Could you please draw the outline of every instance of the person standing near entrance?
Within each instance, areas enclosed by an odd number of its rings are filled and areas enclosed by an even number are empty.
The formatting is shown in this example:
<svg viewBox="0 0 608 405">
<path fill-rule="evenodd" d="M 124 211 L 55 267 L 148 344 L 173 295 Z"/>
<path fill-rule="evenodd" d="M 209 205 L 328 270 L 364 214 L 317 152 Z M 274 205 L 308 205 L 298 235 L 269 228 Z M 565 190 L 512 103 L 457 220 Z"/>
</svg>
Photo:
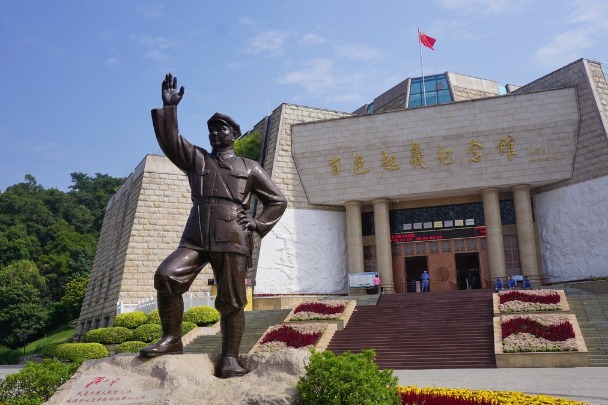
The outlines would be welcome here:
<svg viewBox="0 0 608 405">
<path fill-rule="evenodd" d="M 430 276 L 426 270 L 424 270 L 421 276 L 422 286 L 421 284 L 422 290 L 422 292 L 428 292 L 429 290 L 429 282 Z"/>
<path fill-rule="evenodd" d="M 515 280 L 512 276 L 508 276 L 507 285 L 509 289 L 514 289 L 516 287 L 517 283 Z"/>
<path fill-rule="evenodd" d="M 380 293 L 380 287 L 381 281 L 378 275 L 378 273 L 376 273 L 373 280 L 375 293 L 378 294 Z"/>
<path fill-rule="evenodd" d="M 495 283 L 495 287 L 496 293 L 504 288 L 504 286 L 503 282 L 500 277 L 496 277 Z"/>
</svg>

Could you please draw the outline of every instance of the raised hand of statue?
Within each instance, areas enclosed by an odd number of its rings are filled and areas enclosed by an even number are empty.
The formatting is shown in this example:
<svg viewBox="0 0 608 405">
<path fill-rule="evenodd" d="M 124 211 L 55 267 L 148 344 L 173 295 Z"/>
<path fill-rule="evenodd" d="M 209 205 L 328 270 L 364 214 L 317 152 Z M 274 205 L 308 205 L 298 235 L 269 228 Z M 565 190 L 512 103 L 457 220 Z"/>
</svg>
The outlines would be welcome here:
<svg viewBox="0 0 608 405">
<path fill-rule="evenodd" d="M 177 78 L 172 76 L 169 72 L 162 83 L 162 98 L 164 106 L 178 105 L 182 98 L 185 90 L 183 86 L 177 91 Z"/>
</svg>

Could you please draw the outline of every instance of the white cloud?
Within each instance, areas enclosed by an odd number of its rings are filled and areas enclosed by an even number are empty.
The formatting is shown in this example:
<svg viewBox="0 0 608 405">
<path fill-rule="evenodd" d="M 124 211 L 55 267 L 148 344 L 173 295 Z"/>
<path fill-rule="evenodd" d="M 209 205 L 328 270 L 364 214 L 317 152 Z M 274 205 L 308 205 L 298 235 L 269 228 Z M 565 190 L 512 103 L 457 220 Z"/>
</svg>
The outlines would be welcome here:
<svg viewBox="0 0 608 405">
<path fill-rule="evenodd" d="M 270 56 L 278 56 L 282 55 L 284 51 L 285 41 L 288 35 L 288 34 L 275 31 L 264 31 L 256 34 L 247 40 L 247 52 L 255 54 L 266 54 Z"/>
<path fill-rule="evenodd" d="M 323 44 L 327 41 L 323 37 L 316 34 L 310 33 L 303 35 L 303 36 L 299 42 L 299 44 L 306 46 L 313 46 L 321 44 Z"/>
<path fill-rule="evenodd" d="M 335 47 L 335 52 L 338 57 L 345 58 L 353 60 L 374 60 L 378 59 L 382 57 L 382 52 L 380 49 L 363 45 L 340 45 Z"/>
<path fill-rule="evenodd" d="M 514 12 L 518 10 L 527 3 L 529 3 L 529 0 L 440 0 L 439 3 L 444 8 L 463 14 L 482 14 L 495 15 Z"/>
<path fill-rule="evenodd" d="M 305 61 L 300 68 L 287 73 L 277 79 L 279 83 L 285 85 L 295 85 L 303 88 L 306 96 L 317 98 L 324 98 L 349 91 L 357 86 L 361 78 L 360 74 L 339 72 L 333 60 L 321 58 Z"/>
<path fill-rule="evenodd" d="M 148 49 L 145 53 L 145 57 L 149 59 L 157 61 L 164 60 L 169 56 L 167 50 L 174 46 L 173 42 L 166 38 L 161 36 L 157 37 L 141 36 L 134 37 L 137 44 L 144 47 Z"/>
<path fill-rule="evenodd" d="M 603 42 L 608 34 L 608 5 L 605 1 L 581 0 L 572 0 L 565 3 L 561 24 L 564 30 L 555 34 L 548 42 L 537 50 L 534 56 L 534 61 L 540 68 L 552 68 L 572 61 L 583 56 L 585 50 L 593 47 L 598 43 Z"/>
<path fill-rule="evenodd" d="M 106 59 L 104 63 L 109 67 L 112 68 L 118 66 L 120 63 L 119 59 L 115 57 L 111 57 L 107 59 Z"/>
<path fill-rule="evenodd" d="M 140 14 L 144 19 L 149 20 L 155 20 L 165 15 L 163 8 L 163 5 L 157 5 L 155 6 L 146 6 L 146 7 L 139 10 Z"/>
</svg>

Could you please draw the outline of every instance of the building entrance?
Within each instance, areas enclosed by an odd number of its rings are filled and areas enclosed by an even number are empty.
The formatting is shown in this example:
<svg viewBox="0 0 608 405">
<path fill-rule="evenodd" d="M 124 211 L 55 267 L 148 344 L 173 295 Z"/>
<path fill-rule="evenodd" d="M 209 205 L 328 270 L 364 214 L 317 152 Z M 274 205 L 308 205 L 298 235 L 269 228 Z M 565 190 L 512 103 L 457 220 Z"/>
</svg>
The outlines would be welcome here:
<svg viewBox="0 0 608 405">
<path fill-rule="evenodd" d="M 457 286 L 459 290 L 470 289 L 477 289 L 482 288 L 482 281 L 479 262 L 479 253 L 458 253 L 454 255 L 457 277 Z"/>
<path fill-rule="evenodd" d="M 424 270 L 428 270 L 428 260 L 427 256 L 415 256 L 413 257 L 405 257 L 405 276 L 406 280 L 407 292 L 416 292 L 416 282 L 421 280 L 421 276 Z M 430 289 L 433 287 L 429 285 Z"/>
</svg>

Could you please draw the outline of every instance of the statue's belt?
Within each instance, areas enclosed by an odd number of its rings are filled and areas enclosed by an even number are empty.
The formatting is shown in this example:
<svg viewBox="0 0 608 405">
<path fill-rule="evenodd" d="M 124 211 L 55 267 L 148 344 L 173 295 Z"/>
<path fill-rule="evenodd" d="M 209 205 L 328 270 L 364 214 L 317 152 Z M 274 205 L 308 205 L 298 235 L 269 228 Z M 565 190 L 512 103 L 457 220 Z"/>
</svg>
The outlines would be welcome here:
<svg viewBox="0 0 608 405">
<path fill-rule="evenodd" d="M 201 197 L 203 198 L 198 198 L 193 200 L 193 203 L 198 205 L 203 204 L 208 204 L 213 205 L 218 204 L 222 205 L 235 206 L 241 208 L 242 208 L 242 204 L 239 202 L 234 202 L 234 201 L 222 198 L 212 197 Z"/>
</svg>

